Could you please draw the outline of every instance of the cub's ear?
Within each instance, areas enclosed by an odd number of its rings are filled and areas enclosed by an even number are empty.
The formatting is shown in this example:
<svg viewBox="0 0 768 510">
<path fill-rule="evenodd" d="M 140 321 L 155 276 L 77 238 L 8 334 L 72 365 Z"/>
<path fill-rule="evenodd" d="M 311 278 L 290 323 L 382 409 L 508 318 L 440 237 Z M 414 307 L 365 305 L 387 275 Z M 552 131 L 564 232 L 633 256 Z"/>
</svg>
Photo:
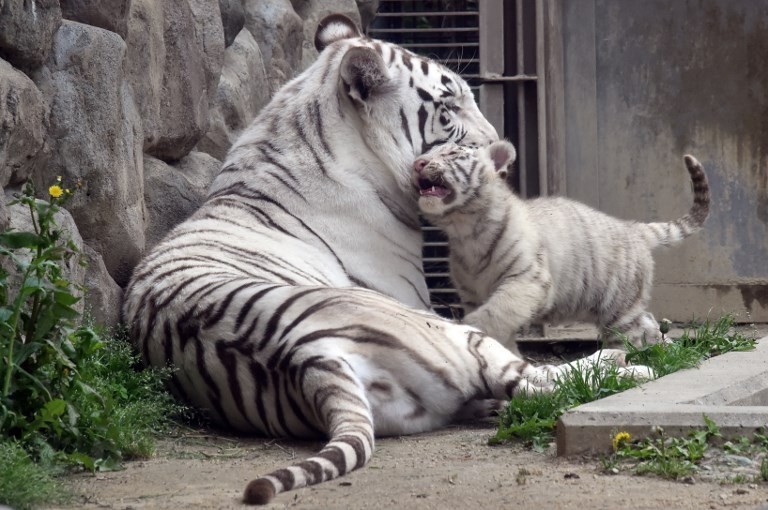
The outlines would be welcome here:
<svg viewBox="0 0 768 510">
<path fill-rule="evenodd" d="M 340 68 L 340 74 L 346 92 L 350 98 L 361 106 L 365 106 L 368 100 L 387 85 L 390 80 L 387 68 L 381 56 L 371 48 L 353 47 L 343 56 Z"/>
<path fill-rule="evenodd" d="M 351 38 L 361 37 L 362 34 L 356 24 L 349 18 L 341 14 L 332 14 L 322 19 L 319 24 L 314 39 L 315 48 L 319 52 L 332 43 L 339 40 Z"/>
<path fill-rule="evenodd" d="M 509 170 L 509 166 L 516 160 L 516 151 L 512 143 L 505 140 L 499 140 L 491 144 L 484 149 L 492 163 L 497 173 L 502 179 L 506 179 Z"/>
</svg>

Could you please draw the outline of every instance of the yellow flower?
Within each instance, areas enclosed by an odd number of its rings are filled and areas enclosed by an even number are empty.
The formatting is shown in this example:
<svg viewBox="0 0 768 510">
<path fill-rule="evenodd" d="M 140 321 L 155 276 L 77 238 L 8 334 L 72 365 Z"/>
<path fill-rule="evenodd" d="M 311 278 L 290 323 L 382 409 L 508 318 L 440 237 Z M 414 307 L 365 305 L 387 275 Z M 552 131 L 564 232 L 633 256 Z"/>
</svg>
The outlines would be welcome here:
<svg viewBox="0 0 768 510">
<path fill-rule="evenodd" d="M 613 450 L 615 451 L 619 449 L 619 448 L 623 446 L 631 440 L 631 436 L 627 431 L 623 431 L 618 433 L 613 437 L 612 442 Z"/>
<path fill-rule="evenodd" d="M 61 196 L 63 192 L 62 188 L 58 185 L 54 185 L 49 187 L 49 195 L 54 198 L 57 198 Z"/>
</svg>

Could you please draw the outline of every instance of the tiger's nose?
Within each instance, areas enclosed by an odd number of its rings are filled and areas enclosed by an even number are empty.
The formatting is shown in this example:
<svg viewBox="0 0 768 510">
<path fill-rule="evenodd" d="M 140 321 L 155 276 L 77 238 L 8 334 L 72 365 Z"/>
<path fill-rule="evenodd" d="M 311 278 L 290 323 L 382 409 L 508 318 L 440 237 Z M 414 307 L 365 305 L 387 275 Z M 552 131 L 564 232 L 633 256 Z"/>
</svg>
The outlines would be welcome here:
<svg viewBox="0 0 768 510">
<path fill-rule="evenodd" d="M 424 159 L 417 159 L 414 163 L 414 169 L 416 173 L 421 173 L 428 163 L 428 161 Z"/>
</svg>

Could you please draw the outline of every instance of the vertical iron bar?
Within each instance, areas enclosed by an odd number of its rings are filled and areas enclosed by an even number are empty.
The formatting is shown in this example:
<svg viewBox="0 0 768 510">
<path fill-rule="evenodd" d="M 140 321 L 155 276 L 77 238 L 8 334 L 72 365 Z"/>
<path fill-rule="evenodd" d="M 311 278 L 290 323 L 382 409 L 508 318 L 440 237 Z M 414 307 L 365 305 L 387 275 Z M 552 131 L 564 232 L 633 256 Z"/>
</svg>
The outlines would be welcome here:
<svg viewBox="0 0 768 510">
<path fill-rule="evenodd" d="M 526 125 L 525 104 L 525 97 L 524 82 L 519 82 L 516 87 L 517 91 L 518 143 L 518 158 L 517 162 L 519 178 L 520 193 L 522 197 L 528 197 L 527 173 L 526 142 L 525 123 Z M 523 16 L 523 0 L 515 0 L 516 43 L 516 62 L 517 66 L 516 73 L 521 74 L 525 72 L 524 49 L 524 40 L 523 33 L 524 29 Z"/>
<path fill-rule="evenodd" d="M 503 22 L 504 18 L 503 13 L 504 9 L 503 2 L 497 1 L 479 3 L 479 39 L 480 65 L 479 72 L 481 76 L 490 75 L 504 75 L 504 48 L 503 37 L 499 37 L 499 34 L 504 34 Z M 504 85 L 496 83 L 485 83 L 480 86 L 480 106 L 481 110 L 500 136 L 504 136 L 505 127 L 504 122 Z"/>
<path fill-rule="evenodd" d="M 539 166 L 538 170 L 539 176 L 539 192 L 542 197 L 550 194 L 548 178 L 548 165 L 547 152 L 545 144 L 546 139 L 547 127 L 546 110 L 547 106 L 545 94 L 546 94 L 546 75 L 544 20 L 544 0 L 536 0 L 536 60 L 537 94 L 538 136 L 538 144 Z"/>
</svg>

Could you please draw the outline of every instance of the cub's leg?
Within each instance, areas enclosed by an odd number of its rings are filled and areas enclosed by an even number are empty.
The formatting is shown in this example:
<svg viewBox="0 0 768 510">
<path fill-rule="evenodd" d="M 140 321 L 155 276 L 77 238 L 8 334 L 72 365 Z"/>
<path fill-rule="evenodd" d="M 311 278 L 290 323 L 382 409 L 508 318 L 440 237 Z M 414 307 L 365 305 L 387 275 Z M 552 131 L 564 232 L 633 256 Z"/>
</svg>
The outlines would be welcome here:
<svg viewBox="0 0 768 510">
<path fill-rule="evenodd" d="M 531 320 L 545 308 L 551 285 L 549 273 L 542 268 L 538 270 L 529 269 L 528 273 L 533 272 L 533 277 L 522 279 L 512 278 L 500 284 L 487 301 L 475 310 L 465 316 L 463 323 L 479 328 L 487 334 L 506 345 L 517 354 L 519 354 L 513 339 L 518 330 L 531 322 Z"/>
<path fill-rule="evenodd" d="M 606 346 L 615 347 L 620 347 L 623 345 L 621 337 L 627 337 L 631 343 L 637 347 L 647 344 L 654 344 L 662 340 L 659 323 L 655 319 L 651 313 L 643 310 L 627 314 L 601 328 L 601 338 Z"/>
</svg>

